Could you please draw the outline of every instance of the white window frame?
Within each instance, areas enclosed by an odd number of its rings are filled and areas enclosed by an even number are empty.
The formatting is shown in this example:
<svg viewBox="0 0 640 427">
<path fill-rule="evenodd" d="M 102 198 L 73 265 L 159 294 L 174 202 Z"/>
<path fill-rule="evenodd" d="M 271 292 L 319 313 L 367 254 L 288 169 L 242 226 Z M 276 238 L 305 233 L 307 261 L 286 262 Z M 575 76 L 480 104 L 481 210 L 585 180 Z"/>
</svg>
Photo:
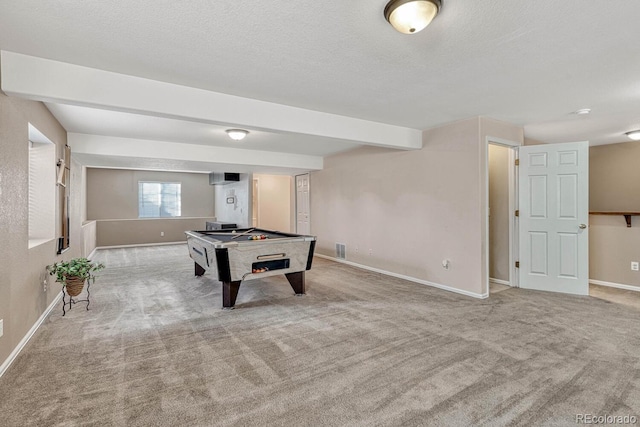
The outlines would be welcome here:
<svg viewBox="0 0 640 427">
<path fill-rule="evenodd" d="M 181 182 L 150 181 L 138 181 L 138 216 L 140 219 L 167 218 L 176 218 L 182 216 L 182 189 Z M 162 187 L 158 195 L 160 197 L 157 216 L 143 215 L 142 201 L 143 193 L 143 188 L 144 184 L 158 184 Z M 177 185 L 179 190 L 178 192 L 177 209 L 178 212 L 177 215 L 162 215 L 163 210 L 162 193 L 163 193 L 162 188 L 165 185 Z M 164 211 L 168 212 L 167 210 Z"/>
<path fill-rule="evenodd" d="M 55 239 L 56 223 L 56 145 L 29 122 L 28 127 L 29 140 L 28 179 L 28 248 L 35 247 Z"/>
</svg>

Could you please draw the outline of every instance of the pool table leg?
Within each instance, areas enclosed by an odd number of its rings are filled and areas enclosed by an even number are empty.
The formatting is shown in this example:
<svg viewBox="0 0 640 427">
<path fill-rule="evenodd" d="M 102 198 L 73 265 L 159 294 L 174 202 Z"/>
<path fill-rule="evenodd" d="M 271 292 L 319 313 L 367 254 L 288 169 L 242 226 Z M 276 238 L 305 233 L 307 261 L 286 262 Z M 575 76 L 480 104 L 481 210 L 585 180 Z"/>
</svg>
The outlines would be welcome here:
<svg viewBox="0 0 640 427">
<path fill-rule="evenodd" d="M 234 307 L 235 303 L 238 293 L 241 281 L 235 281 L 227 282 L 222 282 L 223 304 L 223 309 L 231 309 Z"/>
<path fill-rule="evenodd" d="M 305 273 L 303 270 L 302 272 L 288 273 L 285 274 L 286 277 L 294 291 L 297 295 L 301 295 L 305 294 Z"/>
<path fill-rule="evenodd" d="M 198 264 L 199 263 L 194 262 L 195 270 L 195 276 L 203 276 L 206 270 Z"/>
</svg>

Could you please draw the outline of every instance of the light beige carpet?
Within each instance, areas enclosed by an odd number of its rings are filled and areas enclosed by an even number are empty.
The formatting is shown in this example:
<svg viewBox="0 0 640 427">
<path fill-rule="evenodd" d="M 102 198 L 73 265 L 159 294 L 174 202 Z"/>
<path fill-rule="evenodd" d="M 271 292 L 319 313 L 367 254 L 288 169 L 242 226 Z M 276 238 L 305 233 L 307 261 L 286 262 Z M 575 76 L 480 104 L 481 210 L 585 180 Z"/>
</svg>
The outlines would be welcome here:
<svg viewBox="0 0 640 427">
<path fill-rule="evenodd" d="M 283 276 L 242 284 L 234 311 L 221 311 L 220 284 L 211 277 L 193 278 L 193 266 L 184 245 L 98 251 L 96 258 L 108 265 L 93 287 L 92 309 L 88 312 L 78 305 L 64 318 L 58 306 L 0 381 L 0 426 L 261 426 L 425 425 L 442 426 L 491 425 L 575 425 L 576 413 L 640 415 L 640 310 L 602 300 L 512 289 L 497 293 L 487 300 L 478 300 L 318 259 L 307 277 L 308 295 L 297 298 Z"/>
</svg>

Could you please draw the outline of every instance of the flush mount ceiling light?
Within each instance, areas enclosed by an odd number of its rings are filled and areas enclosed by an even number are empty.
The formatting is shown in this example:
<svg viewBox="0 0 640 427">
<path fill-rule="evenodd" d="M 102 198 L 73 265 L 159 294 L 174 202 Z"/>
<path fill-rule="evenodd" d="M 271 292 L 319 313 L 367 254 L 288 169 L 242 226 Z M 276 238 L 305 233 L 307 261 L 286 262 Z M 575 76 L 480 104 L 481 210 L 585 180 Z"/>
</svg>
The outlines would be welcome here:
<svg viewBox="0 0 640 427">
<path fill-rule="evenodd" d="M 227 129 L 226 132 L 230 138 L 236 141 L 239 141 L 245 138 L 249 133 L 248 131 L 241 129 Z"/>
<path fill-rule="evenodd" d="M 386 6 L 384 10 L 385 19 L 398 31 L 405 34 L 413 34 L 418 32 L 425 28 L 435 17 L 438 13 L 441 7 L 441 0 L 391 0 Z"/>
<path fill-rule="evenodd" d="M 640 129 L 638 130 L 630 131 L 625 133 L 630 139 L 635 140 L 640 140 Z"/>
<path fill-rule="evenodd" d="M 585 109 L 580 109 L 576 111 L 573 112 L 573 114 L 580 115 L 586 115 L 591 113 L 591 109 L 587 108 L 583 108 Z"/>
</svg>

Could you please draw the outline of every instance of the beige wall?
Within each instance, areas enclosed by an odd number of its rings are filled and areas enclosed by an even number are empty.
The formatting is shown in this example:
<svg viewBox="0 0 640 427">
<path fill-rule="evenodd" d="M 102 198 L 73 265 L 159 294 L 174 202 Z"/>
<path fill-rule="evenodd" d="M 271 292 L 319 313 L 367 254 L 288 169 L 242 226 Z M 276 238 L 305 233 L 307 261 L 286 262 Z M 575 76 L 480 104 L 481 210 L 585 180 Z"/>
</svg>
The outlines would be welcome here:
<svg viewBox="0 0 640 427">
<path fill-rule="evenodd" d="M 486 196 L 484 175 L 486 168 L 486 136 L 491 135 L 502 138 L 522 138 L 522 129 L 483 118 L 473 118 L 425 131 L 423 135 L 423 149 L 416 151 L 401 151 L 370 147 L 360 148 L 327 158 L 324 170 L 311 173 L 311 232 L 318 236 L 317 252 L 334 257 L 336 241 L 347 245 L 347 260 L 426 281 L 447 286 L 477 295 L 486 293 L 485 242 L 486 202 L 481 199 Z M 441 264 L 445 258 L 451 261 L 450 270 L 444 269 Z"/>
<path fill-rule="evenodd" d="M 640 141 L 590 147 L 590 211 L 627 211 L 640 212 Z M 630 270 L 631 261 L 640 261 L 640 216 L 632 216 L 632 227 L 628 229 L 623 216 L 608 216 L 590 215 L 590 278 L 594 280 L 640 287 L 640 272 Z"/>
<path fill-rule="evenodd" d="M 84 223 L 83 224 L 81 230 L 82 247 L 81 254 L 82 257 L 89 257 L 96 248 L 97 246 L 97 221 L 89 221 Z"/>
<path fill-rule="evenodd" d="M 139 245 L 144 244 L 167 243 L 186 241 L 185 231 L 194 230 L 206 230 L 206 221 L 214 221 L 215 217 L 204 217 L 200 218 L 181 218 L 159 219 L 115 220 L 103 220 L 97 221 L 97 247 L 129 245 Z"/>
<path fill-rule="evenodd" d="M 253 178 L 258 180 L 258 202 L 259 226 L 262 228 L 286 232 L 291 232 L 291 214 L 292 204 L 291 195 L 292 177 L 288 176 L 270 175 L 261 175 L 255 174 Z"/>
<path fill-rule="evenodd" d="M 209 185 L 208 175 L 189 173 L 88 168 L 86 173 L 87 179 L 86 193 L 87 205 L 87 215 L 90 220 L 96 220 L 97 247 L 175 242 L 187 240 L 183 231 L 196 229 L 203 230 L 207 220 L 214 220 L 214 186 Z M 181 182 L 181 218 L 138 219 L 138 185 L 138 181 Z"/>
<path fill-rule="evenodd" d="M 640 212 L 640 141 L 621 143 L 590 147 L 589 153 L 590 159 L 589 170 L 590 168 L 589 193 L 590 197 L 589 204 L 590 211 L 627 211 Z"/>
<path fill-rule="evenodd" d="M 91 220 L 138 219 L 138 181 L 175 182 L 181 182 L 181 217 L 214 217 L 214 186 L 209 185 L 208 174 L 203 174 L 171 172 L 88 168 L 87 173 L 87 218 Z"/>
<path fill-rule="evenodd" d="M 491 144 L 489 148 L 489 204 L 490 208 L 489 223 L 489 277 L 500 280 L 509 281 L 509 182 L 509 160 L 510 148 Z"/>
<path fill-rule="evenodd" d="M 4 319 L 4 334 L 0 339 L 0 365 L 4 362 L 49 305 L 59 294 L 61 287 L 46 275 L 45 266 L 62 259 L 68 259 L 80 255 L 81 242 L 80 233 L 80 217 L 81 167 L 75 162 L 71 163 L 70 234 L 70 249 L 61 256 L 56 255 L 57 244 L 56 239 L 28 250 L 28 123 L 32 123 L 35 127 L 56 144 L 58 158 L 63 156 L 63 148 L 66 142 L 66 132 L 42 103 L 9 97 L 0 92 L 0 150 L 2 161 L 0 165 L 0 233 L 2 240 L 0 247 L 0 319 Z M 56 237 L 61 234 L 59 206 L 56 206 Z M 43 280 L 49 280 L 46 293 L 43 288 Z M 61 199 L 57 194 L 56 203 Z"/>
</svg>

